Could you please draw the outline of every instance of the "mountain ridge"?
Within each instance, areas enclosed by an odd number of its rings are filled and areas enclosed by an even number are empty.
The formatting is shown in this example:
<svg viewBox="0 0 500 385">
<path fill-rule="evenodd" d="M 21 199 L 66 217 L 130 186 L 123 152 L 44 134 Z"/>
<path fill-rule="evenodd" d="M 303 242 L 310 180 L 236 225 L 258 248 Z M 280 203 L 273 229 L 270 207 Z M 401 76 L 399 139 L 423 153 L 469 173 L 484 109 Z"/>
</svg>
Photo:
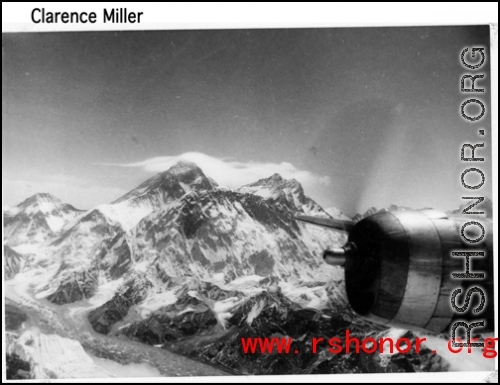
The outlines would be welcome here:
<svg viewBox="0 0 500 385">
<path fill-rule="evenodd" d="M 36 243 L 29 254 L 17 253 L 22 248 L 3 246 L 10 257 L 4 262 L 8 268 L 8 282 L 26 297 L 43 308 L 49 302 L 65 314 L 65 321 L 80 324 L 83 315 L 96 333 L 139 341 L 194 358 L 235 373 L 254 374 L 333 373 L 340 367 L 347 372 L 392 371 L 420 371 L 430 363 L 439 369 L 446 368 L 439 358 L 426 357 L 422 366 L 415 356 L 401 356 L 387 364 L 376 358 L 353 359 L 348 356 L 328 356 L 324 345 L 321 354 L 311 356 L 308 341 L 314 335 L 329 337 L 348 327 L 360 337 L 389 332 L 386 328 L 374 325 L 358 317 L 350 307 L 346 297 L 342 269 L 324 264 L 320 255 L 324 249 L 345 244 L 346 235 L 295 221 L 290 214 L 295 213 L 326 217 L 343 217 L 339 209 L 331 208 L 326 210 L 306 195 L 300 183 L 275 174 L 233 190 L 217 187 L 196 164 L 184 162 L 150 178 L 112 202 L 86 211 L 69 221 L 60 233 L 48 235 L 46 242 Z M 295 348 L 302 353 L 295 355 L 248 355 L 242 358 L 240 337 L 267 336 L 272 335 L 292 335 Z M 121 352 L 106 352 L 107 356 L 120 356 Z"/>
<path fill-rule="evenodd" d="M 302 186 L 295 180 L 286 180 L 277 173 L 236 190 L 218 189 L 195 163 L 181 162 L 147 180 L 110 204 L 99 206 L 84 213 L 62 233 L 51 239 L 43 256 L 33 261 L 34 265 L 50 263 L 58 273 L 43 286 L 43 291 L 59 302 L 79 300 L 93 294 L 99 285 L 99 279 L 108 281 L 133 272 L 141 273 L 156 271 L 157 278 L 165 275 L 178 276 L 193 275 L 201 279 L 210 279 L 213 274 L 224 274 L 227 281 L 241 276 L 254 274 L 265 276 L 276 274 L 282 278 L 301 274 L 312 278 L 322 261 L 316 256 L 326 247 L 344 242 L 343 236 L 297 222 L 290 215 L 291 211 L 324 216 L 329 216 L 319 205 L 305 195 Z M 251 187 L 264 188 L 270 193 L 267 198 L 247 189 Z"/>
<path fill-rule="evenodd" d="M 60 233 L 66 224 L 86 211 L 78 209 L 68 203 L 64 203 L 59 199 L 50 193 L 37 193 L 21 202 L 21 203 L 4 211 L 4 236 L 10 246 L 14 246 L 24 243 L 42 243 L 48 239 Z"/>
</svg>

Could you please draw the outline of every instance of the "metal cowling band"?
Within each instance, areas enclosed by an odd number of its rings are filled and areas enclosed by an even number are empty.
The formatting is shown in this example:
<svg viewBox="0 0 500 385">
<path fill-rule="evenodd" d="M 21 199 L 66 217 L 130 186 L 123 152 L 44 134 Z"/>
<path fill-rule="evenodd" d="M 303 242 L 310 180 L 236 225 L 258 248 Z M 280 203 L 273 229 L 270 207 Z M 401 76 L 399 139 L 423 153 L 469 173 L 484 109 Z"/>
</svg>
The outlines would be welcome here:
<svg viewBox="0 0 500 385">
<path fill-rule="evenodd" d="M 403 300 L 399 309 L 393 320 L 396 323 L 411 324 L 424 329 L 432 317 L 439 298 L 442 276 L 442 251 L 440 238 L 431 218 L 427 216 L 425 212 L 405 211 L 399 211 L 391 213 L 405 229 L 408 240 L 410 254 L 408 276 Z M 422 243 L 422 239 L 427 240 Z"/>
</svg>

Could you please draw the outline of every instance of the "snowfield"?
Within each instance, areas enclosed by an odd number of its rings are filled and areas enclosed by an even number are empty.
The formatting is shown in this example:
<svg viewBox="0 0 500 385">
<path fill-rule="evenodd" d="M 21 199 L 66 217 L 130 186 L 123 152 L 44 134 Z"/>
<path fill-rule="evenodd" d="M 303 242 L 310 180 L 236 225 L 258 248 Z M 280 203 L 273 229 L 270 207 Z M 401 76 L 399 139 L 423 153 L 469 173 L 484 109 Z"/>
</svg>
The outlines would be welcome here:
<svg viewBox="0 0 500 385">
<path fill-rule="evenodd" d="M 330 318 L 340 325 L 358 320 L 348 308 L 341 268 L 324 264 L 320 255 L 325 248 L 342 246 L 347 239 L 344 234 L 294 221 L 290 215 L 297 213 L 309 215 L 347 219 L 337 208 L 325 210 L 305 195 L 301 185 L 296 180 L 287 180 L 276 174 L 233 191 L 216 185 L 195 165 L 183 162 L 149 179 L 117 200 L 86 211 L 78 210 L 47 194 L 38 194 L 5 212 L 5 244 L 11 252 L 3 264 L 10 272 L 4 283 L 6 301 L 27 314 L 29 320 L 21 330 L 8 330 L 7 349 L 31 364 L 32 374 L 37 379 L 66 378 L 105 378 L 115 376 L 180 376 L 225 375 L 227 370 L 245 373 L 248 368 L 236 366 L 237 346 L 226 346 L 226 337 L 234 345 L 240 329 L 246 332 L 257 326 L 266 329 L 268 323 L 277 329 L 311 324 L 329 328 Z M 495 363 L 478 355 L 450 355 L 441 338 L 428 338 L 427 345 L 451 364 L 453 370 L 491 369 Z M 360 322 L 356 326 L 373 332 L 373 326 Z M 391 328 L 388 335 L 395 336 L 405 332 Z M 179 355 L 178 350 L 199 361 Z M 289 326 L 287 317 L 291 315 L 295 317 Z M 259 364 L 251 363 L 250 368 L 260 368 Z M 181 348 L 193 348 L 187 354 Z"/>
</svg>

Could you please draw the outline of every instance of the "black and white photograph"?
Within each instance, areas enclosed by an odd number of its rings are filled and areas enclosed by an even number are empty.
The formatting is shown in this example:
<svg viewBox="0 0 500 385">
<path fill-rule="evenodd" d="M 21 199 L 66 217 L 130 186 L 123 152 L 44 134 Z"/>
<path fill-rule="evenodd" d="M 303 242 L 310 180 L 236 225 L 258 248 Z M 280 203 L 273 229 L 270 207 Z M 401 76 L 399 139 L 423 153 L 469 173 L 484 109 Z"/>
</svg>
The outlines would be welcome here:
<svg viewBox="0 0 500 385">
<path fill-rule="evenodd" d="M 91 23 L 115 23 L 113 30 L 4 31 L 2 39 L 3 361 L 5 380 L 105 380 L 194 377 L 207 378 L 273 375 L 308 375 L 304 380 L 350 374 L 449 373 L 451 379 L 460 378 L 459 372 L 478 372 L 477 381 L 497 381 L 497 287 L 495 219 L 498 176 L 493 159 L 498 159 L 493 119 L 493 79 L 498 80 L 498 66 L 491 61 L 498 42 L 490 24 L 416 25 L 211 28 L 202 27 L 141 29 L 149 16 L 137 2 L 113 8 L 112 3 L 71 12 L 38 2 L 22 11 L 33 26 Z M 121 23 L 136 24 L 135 30 L 121 30 Z"/>
</svg>

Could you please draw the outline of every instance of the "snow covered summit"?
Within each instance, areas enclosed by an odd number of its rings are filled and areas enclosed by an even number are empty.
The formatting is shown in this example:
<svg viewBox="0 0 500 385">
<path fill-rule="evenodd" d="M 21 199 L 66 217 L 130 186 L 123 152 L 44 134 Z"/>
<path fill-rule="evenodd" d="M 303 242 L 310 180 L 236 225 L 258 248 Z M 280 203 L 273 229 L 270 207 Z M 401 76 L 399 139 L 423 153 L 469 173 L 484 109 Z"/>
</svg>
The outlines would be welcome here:
<svg viewBox="0 0 500 385">
<path fill-rule="evenodd" d="M 11 246 L 29 243 L 40 243 L 59 233 L 67 223 L 82 214 L 85 211 L 76 209 L 71 205 L 63 202 L 56 197 L 48 193 L 38 193 L 28 198 L 19 204 L 4 211 L 4 219 L 5 241 Z"/>
<path fill-rule="evenodd" d="M 216 188 L 216 184 L 208 178 L 196 164 L 185 161 L 181 161 L 176 164 L 167 170 L 154 176 L 116 200 L 108 204 L 98 206 L 97 209 L 110 219 L 120 224 L 126 232 L 139 223 L 139 221 L 156 210 L 175 201 L 191 191 L 204 191 Z"/>
</svg>

